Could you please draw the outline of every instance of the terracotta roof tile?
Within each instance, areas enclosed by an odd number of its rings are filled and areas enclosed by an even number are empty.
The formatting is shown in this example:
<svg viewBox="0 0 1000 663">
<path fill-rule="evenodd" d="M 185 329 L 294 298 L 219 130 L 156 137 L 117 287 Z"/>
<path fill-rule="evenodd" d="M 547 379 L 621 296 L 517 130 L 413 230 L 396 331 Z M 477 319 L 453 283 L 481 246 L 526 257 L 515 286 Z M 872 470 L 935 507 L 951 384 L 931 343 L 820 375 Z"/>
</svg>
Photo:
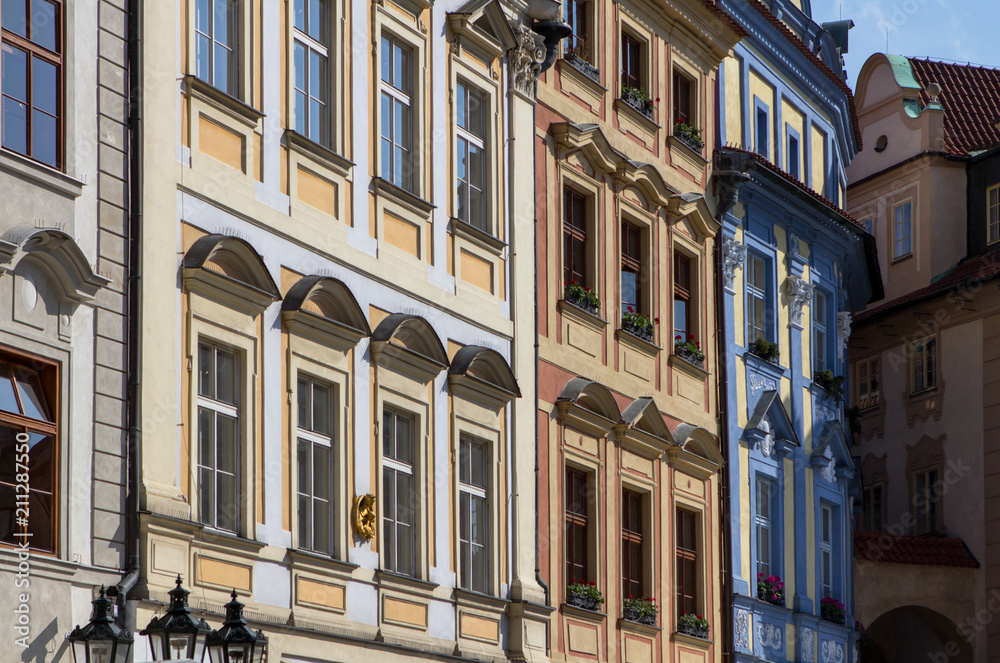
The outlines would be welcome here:
<svg viewBox="0 0 1000 663">
<path fill-rule="evenodd" d="M 1000 130 L 995 126 L 1000 114 L 1000 69 L 947 63 L 925 59 L 908 58 L 917 81 L 923 86 L 918 96 L 923 107 L 931 101 L 925 87 L 932 82 L 942 86 L 939 101 L 944 109 L 945 145 L 948 152 L 955 155 L 967 155 L 971 152 L 1000 144 Z"/>
<path fill-rule="evenodd" d="M 856 532 L 854 536 L 854 559 L 873 562 L 970 568 L 979 568 L 979 563 L 968 549 L 963 540 L 936 536 L 917 537 L 913 536 L 896 536 L 875 532 Z"/>
</svg>

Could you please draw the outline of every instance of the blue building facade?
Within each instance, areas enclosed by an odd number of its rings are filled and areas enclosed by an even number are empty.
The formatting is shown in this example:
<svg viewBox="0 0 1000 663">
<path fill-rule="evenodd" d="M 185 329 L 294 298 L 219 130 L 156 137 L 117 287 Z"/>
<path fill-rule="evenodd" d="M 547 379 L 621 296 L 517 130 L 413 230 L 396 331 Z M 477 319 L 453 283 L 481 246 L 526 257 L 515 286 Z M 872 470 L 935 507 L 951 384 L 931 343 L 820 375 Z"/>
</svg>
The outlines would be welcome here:
<svg viewBox="0 0 1000 663">
<path fill-rule="evenodd" d="M 757 0 L 718 0 L 717 4 L 743 27 L 747 35 L 724 65 L 719 83 L 720 143 L 715 153 L 715 183 L 723 229 L 719 261 L 724 338 L 723 376 L 726 421 L 728 537 L 733 647 L 738 661 L 850 663 L 856 660 L 853 609 L 853 509 L 859 495 L 842 395 L 848 388 L 846 345 L 851 314 L 882 295 L 873 239 L 843 209 L 846 187 L 845 169 L 859 149 L 853 98 L 844 81 L 841 53 L 846 51 L 849 20 L 821 26 L 812 21 L 808 0 L 773 0 L 768 8 Z"/>
</svg>

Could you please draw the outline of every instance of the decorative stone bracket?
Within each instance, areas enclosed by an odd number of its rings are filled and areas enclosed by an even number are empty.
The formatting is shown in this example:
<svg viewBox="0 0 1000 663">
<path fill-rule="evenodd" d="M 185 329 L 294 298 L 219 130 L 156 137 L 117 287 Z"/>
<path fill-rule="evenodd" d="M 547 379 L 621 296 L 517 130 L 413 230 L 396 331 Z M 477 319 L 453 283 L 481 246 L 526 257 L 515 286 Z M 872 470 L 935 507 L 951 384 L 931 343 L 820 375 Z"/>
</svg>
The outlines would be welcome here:
<svg viewBox="0 0 1000 663">
<path fill-rule="evenodd" d="M 813 298 L 814 287 L 803 279 L 795 276 L 789 276 L 786 281 L 785 288 L 789 303 L 790 325 L 794 328 L 801 330 L 802 328 L 801 321 L 803 306 Z"/>
<path fill-rule="evenodd" d="M 852 314 L 849 312 L 839 312 L 837 324 L 838 352 L 838 358 L 842 360 L 847 349 L 848 340 L 851 332 Z"/>
<path fill-rule="evenodd" d="M 725 290 L 731 294 L 735 294 L 734 286 L 736 270 L 742 269 L 744 264 L 747 253 L 747 246 L 733 238 L 725 237 L 722 245 L 723 263 L 723 272 L 724 286 Z"/>
</svg>

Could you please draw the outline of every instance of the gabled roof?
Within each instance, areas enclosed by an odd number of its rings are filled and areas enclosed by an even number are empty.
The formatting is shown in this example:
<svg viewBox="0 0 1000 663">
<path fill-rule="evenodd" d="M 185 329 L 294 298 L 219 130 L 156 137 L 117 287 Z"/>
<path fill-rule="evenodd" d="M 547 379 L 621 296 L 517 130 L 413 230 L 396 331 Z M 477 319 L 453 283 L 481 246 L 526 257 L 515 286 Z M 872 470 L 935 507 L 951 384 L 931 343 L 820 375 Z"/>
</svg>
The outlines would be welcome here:
<svg viewBox="0 0 1000 663">
<path fill-rule="evenodd" d="M 878 532 L 856 532 L 854 536 L 854 555 L 856 560 L 875 562 L 969 568 L 980 568 L 979 563 L 961 539 L 932 536 L 895 536 Z"/>
<path fill-rule="evenodd" d="M 907 58 L 916 80 L 920 84 L 919 99 L 923 108 L 932 102 L 926 87 L 933 82 L 941 86 L 941 92 L 938 101 L 944 109 L 945 147 L 950 154 L 965 156 L 973 152 L 1000 144 L 1000 129 L 996 125 L 1000 112 L 1000 69 L 986 67 L 945 63 L 927 59 Z"/>
<path fill-rule="evenodd" d="M 771 427 L 771 431 L 777 439 L 787 441 L 796 445 L 800 445 L 791 420 L 776 390 L 767 390 L 762 392 L 744 430 L 746 431 L 759 430 L 762 422 L 766 417 Z"/>
</svg>

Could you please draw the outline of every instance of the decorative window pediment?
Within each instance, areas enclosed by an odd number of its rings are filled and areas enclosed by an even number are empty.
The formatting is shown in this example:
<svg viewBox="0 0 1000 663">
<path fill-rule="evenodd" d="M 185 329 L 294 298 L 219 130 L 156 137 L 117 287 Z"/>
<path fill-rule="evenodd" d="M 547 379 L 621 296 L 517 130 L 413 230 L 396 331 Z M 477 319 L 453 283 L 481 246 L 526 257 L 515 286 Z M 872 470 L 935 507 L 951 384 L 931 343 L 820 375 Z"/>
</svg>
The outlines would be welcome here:
<svg viewBox="0 0 1000 663">
<path fill-rule="evenodd" d="M 92 301 L 100 289 L 109 285 L 111 281 L 96 274 L 91 267 L 86 257 L 72 236 L 62 230 L 27 227 L 19 227 L 6 232 L 0 239 L 0 275 L 14 271 L 23 259 L 41 266 L 57 290 L 59 299 L 66 302 L 85 303 Z"/>
<path fill-rule="evenodd" d="M 846 434 L 841 423 L 836 420 L 826 421 L 816 438 L 816 443 L 810 458 L 810 466 L 817 470 L 825 480 L 832 483 L 838 479 L 851 480 L 855 474 L 854 462 L 849 452 L 849 447 Z"/>
<path fill-rule="evenodd" d="M 385 318 L 372 333 L 372 353 L 375 360 L 379 365 L 409 375 L 422 382 L 429 382 L 449 364 L 446 352 L 439 338 L 429 323 L 422 317 L 399 313 L 394 313 Z"/>
<path fill-rule="evenodd" d="M 776 390 L 766 390 L 761 393 L 753 412 L 744 430 L 743 439 L 757 448 L 766 458 L 770 458 L 778 452 L 787 453 L 791 445 L 801 446 L 796 434 L 790 418 L 787 413 Z"/>
<path fill-rule="evenodd" d="M 354 346 L 363 338 L 371 335 L 371 330 L 364 314 L 353 295 L 344 283 L 335 278 L 314 275 L 302 278 L 289 289 L 282 302 L 282 321 L 290 330 L 341 350 Z"/>
<path fill-rule="evenodd" d="M 490 60 L 501 57 L 508 51 L 517 47 L 518 40 L 508 21 L 498 0 L 472 0 L 455 12 L 448 13 L 447 20 L 456 42 L 460 48 L 470 48 L 475 51 L 487 55 Z"/>
<path fill-rule="evenodd" d="M 512 371 L 504 358 L 494 350 L 480 346 L 469 345 L 460 349 L 452 360 L 449 371 L 449 387 L 453 393 L 484 404 L 494 410 L 498 410 L 515 398 L 520 397 L 520 391 Z"/>
<path fill-rule="evenodd" d="M 217 234 L 210 234 L 196 240 L 185 254 L 182 263 L 182 273 L 185 289 L 191 292 L 196 292 L 209 299 L 218 300 L 236 309 L 257 315 L 282 297 L 262 259 L 255 249 L 243 239 Z"/>
<path fill-rule="evenodd" d="M 708 237 L 714 237 L 720 227 L 713 214 L 703 194 L 695 192 L 688 192 L 681 194 L 671 195 L 668 204 L 668 211 L 673 221 L 687 220 L 699 235 L 698 239 L 703 240 Z"/>
<path fill-rule="evenodd" d="M 668 451 L 668 457 L 671 465 L 699 479 L 704 480 L 715 474 L 724 465 L 724 460 L 713 435 L 705 429 L 688 423 L 680 423 L 673 431 L 673 436 L 676 446 Z"/>
<path fill-rule="evenodd" d="M 608 434 L 621 420 L 621 414 L 616 400 L 607 387 L 600 383 L 578 377 L 570 380 L 565 386 L 556 403 L 561 418 L 583 432 L 600 437 Z"/>
<path fill-rule="evenodd" d="M 636 452 L 649 457 L 656 458 L 669 450 L 674 444 L 672 436 L 660 411 L 651 397 L 642 397 L 634 401 L 622 412 L 621 421 L 616 427 L 616 437 L 622 444 Z"/>
</svg>

